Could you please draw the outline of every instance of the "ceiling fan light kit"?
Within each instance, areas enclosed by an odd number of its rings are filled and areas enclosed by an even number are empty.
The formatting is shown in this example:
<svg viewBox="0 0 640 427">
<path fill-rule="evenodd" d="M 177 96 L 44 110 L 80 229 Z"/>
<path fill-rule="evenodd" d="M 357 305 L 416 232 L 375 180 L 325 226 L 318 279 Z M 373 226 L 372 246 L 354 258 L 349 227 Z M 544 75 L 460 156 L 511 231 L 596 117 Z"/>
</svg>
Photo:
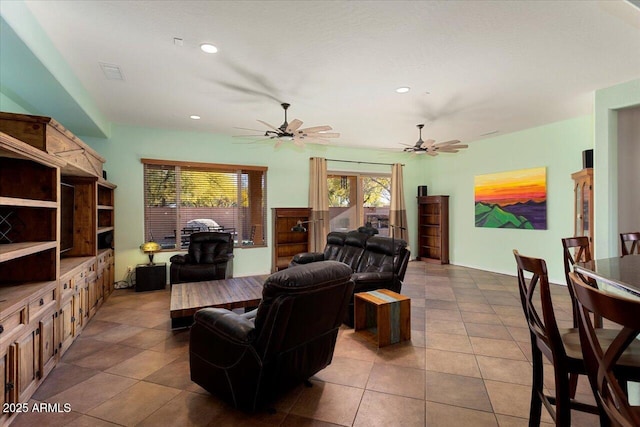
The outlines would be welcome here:
<svg viewBox="0 0 640 427">
<path fill-rule="evenodd" d="M 419 140 L 413 145 L 401 144 L 404 145 L 408 145 L 402 151 L 414 154 L 421 154 L 425 153 L 431 156 L 436 156 L 440 153 L 456 153 L 460 150 L 469 147 L 465 144 L 460 144 L 460 140 L 454 140 L 438 143 L 434 140 L 430 139 L 423 141 L 421 133 L 424 126 L 424 124 L 416 125 L 419 130 Z"/>
</svg>

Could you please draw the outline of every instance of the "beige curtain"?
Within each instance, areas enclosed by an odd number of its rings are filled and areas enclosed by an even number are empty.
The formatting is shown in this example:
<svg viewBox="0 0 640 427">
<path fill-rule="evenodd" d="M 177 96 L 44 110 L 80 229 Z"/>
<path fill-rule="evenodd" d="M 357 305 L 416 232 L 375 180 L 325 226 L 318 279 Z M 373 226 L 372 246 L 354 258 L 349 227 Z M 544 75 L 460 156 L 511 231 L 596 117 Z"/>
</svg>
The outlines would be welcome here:
<svg viewBox="0 0 640 427">
<path fill-rule="evenodd" d="M 404 192 L 402 164 L 397 163 L 392 165 L 391 190 L 391 197 L 390 214 L 389 218 L 390 222 L 390 231 L 395 238 L 402 239 L 409 243 L 408 228 Z"/>
<path fill-rule="evenodd" d="M 313 157 L 310 160 L 310 169 L 309 206 L 311 209 L 310 223 L 308 229 L 310 233 L 310 251 L 323 252 L 329 228 L 329 218 L 327 176 L 327 162 L 325 158 Z"/>
</svg>

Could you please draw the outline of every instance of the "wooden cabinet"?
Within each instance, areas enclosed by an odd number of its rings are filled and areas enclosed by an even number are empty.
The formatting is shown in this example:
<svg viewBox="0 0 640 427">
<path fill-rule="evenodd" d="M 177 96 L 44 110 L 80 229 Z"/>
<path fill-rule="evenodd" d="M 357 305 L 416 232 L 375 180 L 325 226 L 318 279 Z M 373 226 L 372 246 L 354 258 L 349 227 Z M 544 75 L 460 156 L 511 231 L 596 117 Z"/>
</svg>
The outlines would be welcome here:
<svg viewBox="0 0 640 427">
<path fill-rule="evenodd" d="M 417 259 L 424 261 L 445 264 L 449 264 L 449 196 L 428 196 L 418 197 L 418 254 Z"/>
<path fill-rule="evenodd" d="M 311 213 L 311 208 L 272 208 L 273 234 L 272 273 L 287 268 L 293 257 L 296 254 L 309 251 L 309 239 L 308 224 L 303 224 L 303 227 L 308 230 L 303 232 L 290 230 L 299 222 L 309 221 Z"/>
<path fill-rule="evenodd" d="M 51 118 L 0 112 L 0 379 L 4 389 L 1 402 L 26 403 L 59 360 L 62 348 L 67 349 L 113 288 L 114 185 L 102 179 L 103 159 L 92 149 Z M 16 414 L 0 414 L 0 426 L 10 423 Z M 100 280 L 97 271 L 98 257 L 101 261 Z M 67 218 L 72 226 L 62 227 Z"/>
<path fill-rule="evenodd" d="M 574 181 L 574 236 L 588 236 L 591 244 L 591 253 L 593 254 L 593 199 L 593 168 L 586 168 L 582 170 L 574 173 L 571 176 Z"/>
</svg>

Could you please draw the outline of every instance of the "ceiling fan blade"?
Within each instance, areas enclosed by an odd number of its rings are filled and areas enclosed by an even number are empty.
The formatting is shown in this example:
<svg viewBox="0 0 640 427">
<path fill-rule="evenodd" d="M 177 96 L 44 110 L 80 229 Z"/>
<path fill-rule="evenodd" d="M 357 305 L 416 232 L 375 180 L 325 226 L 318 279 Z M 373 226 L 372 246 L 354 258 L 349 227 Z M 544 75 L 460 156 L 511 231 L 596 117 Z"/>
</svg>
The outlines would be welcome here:
<svg viewBox="0 0 640 427">
<path fill-rule="evenodd" d="M 456 149 L 450 149 L 440 148 L 442 149 L 438 149 L 437 152 L 442 153 L 456 153 L 460 151 Z"/>
<path fill-rule="evenodd" d="M 246 130 L 248 131 L 263 132 L 263 130 L 247 128 L 239 127 L 233 127 L 233 129 Z"/>
<path fill-rule="evenodd" d="M 294 119 L 289 125 L 286 130 L 288 133 L 292 133 L 298 130 L 303 123 L 303 122 L 297 119 Z"/>
<path fill-rule="evenodd" d="M 441 142 L 436 145 L 442 146 L 446 145 L 450 145 L 460 143 L 460 141 L 458 140 L 449 140 L 451 141 Z"/>
<path fill-rule="evenodd" d="M 307 132 L 303 133 L 298 133 L 295 135 L 300 135 L 301 137 L 312 138 L 317 138 L 315 137 L 324 138 L 337 138 L 341 135 L 338 133 L 329 133 L 325 132 L 317 133 L 312 133 Z"/>
<path fill-rule="evenodd" d="M 280 132 L 280 128 L 279 130 L 278 128 L 273 126 L 266 122 L 258 119 L 257 121 L 270 128 L 277 132 Z"/>
<path fill-rule="evenodd" d="M 317 126 L 303 129 L 301 129 L 297 132 L 303 132 L 307 133 L 320 132 L 333 130 L 331 126 L 325 125 L 321 126 Z"/>
<path fill-rule="evenodd" d="M 294 139 L 293 142 L 296 146 L 301 147 L 301 148 L 304 147 L 304 142 L 302 140 L 298 139 Z"/>
<path fill-rule="evenodd" d="M 274 145 L 274 148 L 278 148 L 283 142 L 283 140 L 279 139 L 277 139 Z"/>
<path fill-rule="evenodd" d="M 434 157 L 438 155 L 438 154 L 439 153 L 430 151 L 428 152 L 427 153 L 427 154 Z"/>
</svg>

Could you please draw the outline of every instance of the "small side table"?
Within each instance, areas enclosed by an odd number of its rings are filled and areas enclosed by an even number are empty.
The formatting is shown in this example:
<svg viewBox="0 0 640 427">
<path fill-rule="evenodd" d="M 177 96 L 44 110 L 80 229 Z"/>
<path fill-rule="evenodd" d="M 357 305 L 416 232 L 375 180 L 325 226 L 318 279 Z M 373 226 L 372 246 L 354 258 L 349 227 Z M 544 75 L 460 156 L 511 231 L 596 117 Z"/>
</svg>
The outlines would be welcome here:
<svg viewBox="0 0 640 427">
<path fill-rule="evenodd" d="M 411 339 L 410 316 L 410 298 L 385 289 L 359 293 L 354 295 L 354 331 L 359 331 L 372 340 L 380 347 Z"/>
<path fill-rule="evenodd" d="M 166 263 L 156 263 L 152 264 L 138 264 L 136 267 L 136 281 L 135 290 L 136 292 L 156 290 L 164 289 L 166 285 Z"/>
</svg>

